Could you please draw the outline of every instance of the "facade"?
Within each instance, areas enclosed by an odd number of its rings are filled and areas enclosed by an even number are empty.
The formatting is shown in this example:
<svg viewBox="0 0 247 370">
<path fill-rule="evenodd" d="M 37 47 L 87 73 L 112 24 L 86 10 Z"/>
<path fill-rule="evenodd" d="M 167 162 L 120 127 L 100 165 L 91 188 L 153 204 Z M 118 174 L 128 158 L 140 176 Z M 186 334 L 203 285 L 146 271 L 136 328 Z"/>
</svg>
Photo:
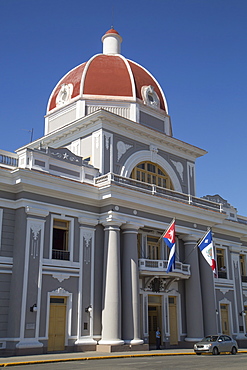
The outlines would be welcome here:
<svg viewBox="0 0 247 370">
<path fill-rule="evenodd" d="M 38 353 L 67 350 L 96 350 L 107 351 L 145 349 L 155 344 L 155 332 L 158 326 L 161 332 L 161 344 L 164 348 L 175 347 L 192 347 L 193 343 L 205 335 L 219 333 L 231 334 L 242 346 L 246 346 L 247 280 L 246 262 L 247 248 L 247 218 L 238 215 L 237 210 L 218 195 L 197 198 L 195 191 L 195 161 L 206 151 L 174 138 L 165 95 L 155 78 L 141 66 L 121 55 L 121 36 L 112 28 L 102 38 L 104 51 L 66 74 L 55 87 L 48 102 L 44 136 L 12 153 L 0 150 L 0 355 L 11 354 Z M 219 272 L 218 278 L 214 278 L 211 269 L 195 245 L 208 228 L 212 228 Z M 165 272 L 169 253 L 161 237 L 174 216 L 176 220 L 176 266 L 170 273 Z"/>
</svg>

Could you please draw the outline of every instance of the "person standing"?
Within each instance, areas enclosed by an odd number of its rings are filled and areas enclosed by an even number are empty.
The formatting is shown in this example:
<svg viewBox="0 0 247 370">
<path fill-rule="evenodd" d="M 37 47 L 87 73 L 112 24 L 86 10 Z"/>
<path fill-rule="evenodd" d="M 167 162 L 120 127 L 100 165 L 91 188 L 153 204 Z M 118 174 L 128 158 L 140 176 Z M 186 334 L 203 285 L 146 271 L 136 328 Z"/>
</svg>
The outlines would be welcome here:
<svg viewBox="0 0 247 370">
<path fill-rule="evenodd" d="M 159 327 L 157 327 L 156 334 L 156 349 L 160 349 L 161 339 L 161 333 L 159 329 Z"/>
</svg>

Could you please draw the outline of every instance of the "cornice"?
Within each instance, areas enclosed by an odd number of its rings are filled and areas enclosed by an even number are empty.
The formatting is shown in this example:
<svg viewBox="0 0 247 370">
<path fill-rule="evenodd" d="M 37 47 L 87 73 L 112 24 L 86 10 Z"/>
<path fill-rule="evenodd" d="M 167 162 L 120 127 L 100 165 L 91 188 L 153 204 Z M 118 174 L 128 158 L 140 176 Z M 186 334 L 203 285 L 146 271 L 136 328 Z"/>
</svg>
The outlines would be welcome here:
<svg viewBox="0 0 247 370">
<path fill-rule="evenodd" d="M 74 140 L 81 135 L 81 131 L 89 128 L 88 133 L 92 132 L 92 127 L 94 130 L 104 127 L 116 131 L 116 127 L 122 134 L 126 133 L 131 134 L 132 138 L 134 134 L 140 141 L 140 137 L 147 140 L 147 143 L 153 142 L 162 147 L 166 146 L 176 151 L 179 151 L 186 154 L 190 157 L 195 158 L 205 155 L 207 151 L 172 137 L 141 124 L 116 115 L 113 113 L 100 109 L 100 110 L 89 115 L 74 121 L 52 132 L 29 144 L 18 149 L 17 153 L 26 148 L 32 149 L 37 148 L 41 145 L 46 146 L 58 147 Z M 66 139 L 70 136 L 69 140 Z"/>
</svg>

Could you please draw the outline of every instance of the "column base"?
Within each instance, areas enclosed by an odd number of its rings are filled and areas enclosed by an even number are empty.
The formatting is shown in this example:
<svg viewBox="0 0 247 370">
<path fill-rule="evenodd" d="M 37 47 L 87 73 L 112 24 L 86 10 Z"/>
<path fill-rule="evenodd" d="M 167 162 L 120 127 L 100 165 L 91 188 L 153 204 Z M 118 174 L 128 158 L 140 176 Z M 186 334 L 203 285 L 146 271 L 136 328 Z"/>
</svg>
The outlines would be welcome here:
<svg viewBox="0 0 247 370">
<path fill-rule="evenodd" d="M 76 345 L 75 350 L 79 352 L 90 351 L 96 351 L 97 340 L 96 342 L 93 338 L 87 337 L 85 338 L 81 338 L 75 341 L 75 347 Z"/>
<path fill-rule="evenodd" d="M 130 345 L 141 345 L 145 342 L 141 339 L 133 339 L 131 340 L 124 340 L 124 343 Z"/>
</svg>

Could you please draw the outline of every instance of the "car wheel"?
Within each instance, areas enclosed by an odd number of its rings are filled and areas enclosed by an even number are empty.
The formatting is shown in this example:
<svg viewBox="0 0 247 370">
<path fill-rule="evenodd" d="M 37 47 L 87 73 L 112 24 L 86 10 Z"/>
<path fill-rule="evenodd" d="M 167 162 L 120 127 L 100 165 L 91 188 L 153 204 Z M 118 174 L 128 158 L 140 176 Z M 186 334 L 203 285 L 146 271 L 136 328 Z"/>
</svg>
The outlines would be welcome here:
<svg viewBox="0 0 247 370">
<path fill-rule="evenodd" d="M 236 355 L 237 351 L 236 347 L 234 346 L 233 345 L 231 352 L 231 354 Z"/>
<path fill-rule="evenodd" d="M 201 353 L 196 353 L 197 355 L 201 355 Z"/>
<path fill-rule="evenodd" d="M 219 353 L 218 349 L 219 348 L 215 347 L 213 349 L 213 353 L 212 351 L 213 355 L 218 355 Z"/>
</svg>

